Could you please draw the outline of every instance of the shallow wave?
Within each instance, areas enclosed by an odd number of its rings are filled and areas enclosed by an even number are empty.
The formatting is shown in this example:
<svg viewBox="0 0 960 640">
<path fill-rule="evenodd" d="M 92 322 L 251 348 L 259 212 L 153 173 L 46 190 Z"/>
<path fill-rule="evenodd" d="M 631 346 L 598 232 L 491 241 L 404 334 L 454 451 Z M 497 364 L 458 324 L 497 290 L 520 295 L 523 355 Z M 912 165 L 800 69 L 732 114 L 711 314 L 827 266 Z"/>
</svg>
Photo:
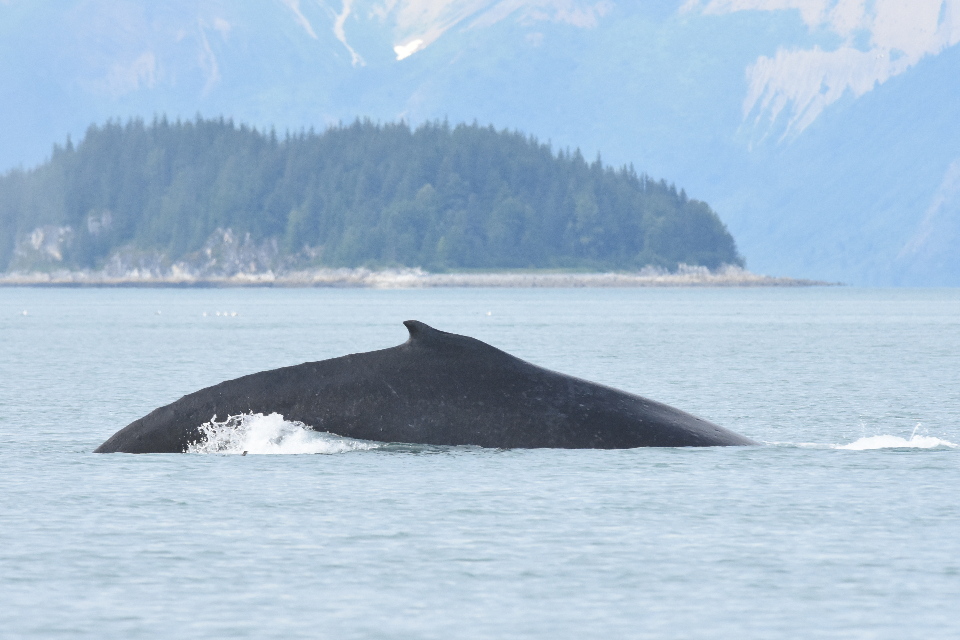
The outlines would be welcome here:
<svg viewBox="0 0 960 640">
<path fill-rule="evenodd" d="M 267 414 L 254 413 L 230 416 L 221 422 L 215 418 L 200 427 L 202 438 L 187 448 L 187 453 L 214 454 L 334 454 L 381 448 L 382 444 L 346 438 L 325 432 L 318 432 L 297 421 L 287 421 L 280 413 Z"/>
<path fill-rule="evenodd" d="M 914 433 L 909 439 L 898 436 L 888 435 L 879 435 L 860 438 L 854 442 L 844 445 L 835 445 L 836 449 L 851 450 L 870 450 L 892 448 L 910 448 L 929 449 L 942 447 L 957 448 L 957 444 L 936 437 L 920 435 Z"/>
<path fill-rule="evenodd" d="M 187 453 L 215 454 L 334 454 L 377 449 L 396 452 L 425 453 L 480 449 L 479 447 L 443 447 L 396 443 L 384 443 L 352 439 L 325 432 L 318 432 L 300 422 L 287 420 L 279 413 L 268 414 L 255 413 L 230 416 L 223 421 L 211 420 L 200 427 L 202 438 L 187 448 Z M 851 450 L 958 448 L 957 444 L 941 438 L 917 434 L 916 429 L 909 438 L 891 435 L 879 435 L 863 437 L 849 444 L 833 444 L 768 442 L 767 445 L 809 448 Z"/>
</svg>

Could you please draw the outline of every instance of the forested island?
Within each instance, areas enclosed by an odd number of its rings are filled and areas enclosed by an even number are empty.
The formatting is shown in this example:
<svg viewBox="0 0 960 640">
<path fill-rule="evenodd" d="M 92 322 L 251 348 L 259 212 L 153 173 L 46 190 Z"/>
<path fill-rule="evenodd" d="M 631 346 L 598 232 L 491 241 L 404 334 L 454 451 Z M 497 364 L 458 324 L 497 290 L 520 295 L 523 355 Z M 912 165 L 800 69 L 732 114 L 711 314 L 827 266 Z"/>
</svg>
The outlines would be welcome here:
<svg viewBox="0 0 960 640">
<path fill-rule="evenodd" d="M 225 275 L 322 267 L 417 268 L 432 272 L 517 269 L 636 271 L 648 266 L 668 273 L 688 265 L 716 269 L 744 265 L 731 235 L 707 203 L 688 198 L 684 191 L 635 171 L 632 166 L 616 168 L 585 160 L 579 151 L 557 150 L 527 135 L 471 124 L 428 123 L 413 129 L 403 123 L 376 124 L 369 121 L 282 136 L 218 118 L 176 122 L 160 119 L 90 126 L 81 142 L 55 146 L 49 161 L 31 170 L 15 169 L 0 177 L 0 272 L 100 269 L 156 271 L 173 268 Z"/>
</svg>

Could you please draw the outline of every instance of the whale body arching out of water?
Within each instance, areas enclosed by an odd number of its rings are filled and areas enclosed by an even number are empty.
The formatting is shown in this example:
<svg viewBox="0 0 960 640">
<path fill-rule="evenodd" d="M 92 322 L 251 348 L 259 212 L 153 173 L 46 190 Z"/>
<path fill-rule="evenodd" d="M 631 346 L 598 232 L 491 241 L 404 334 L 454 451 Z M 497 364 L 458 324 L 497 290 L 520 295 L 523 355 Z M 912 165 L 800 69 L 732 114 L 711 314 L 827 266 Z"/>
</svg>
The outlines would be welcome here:
<svg viewBox="0 0 960 640">
<path fill-rule="evenodd" d="M 364 440 L 435 445 L 473 445 L 496 448 L 616 448 L 752 445 L 758 443 L 712 423 L 658 402 L 533 365 L 478 340 L 434 329 L 419 321 L 405 321 L 410 337 L 400 346 L 252 374 L 194 392 L 131 423 L 103 443 L 95 452 L 159 453 L 182 452 L 204 437 L 200 427 L 214 418 L 253 413 L 279 413 L 288 421 L 297 421 L 317 431 Z"/>
</svg>

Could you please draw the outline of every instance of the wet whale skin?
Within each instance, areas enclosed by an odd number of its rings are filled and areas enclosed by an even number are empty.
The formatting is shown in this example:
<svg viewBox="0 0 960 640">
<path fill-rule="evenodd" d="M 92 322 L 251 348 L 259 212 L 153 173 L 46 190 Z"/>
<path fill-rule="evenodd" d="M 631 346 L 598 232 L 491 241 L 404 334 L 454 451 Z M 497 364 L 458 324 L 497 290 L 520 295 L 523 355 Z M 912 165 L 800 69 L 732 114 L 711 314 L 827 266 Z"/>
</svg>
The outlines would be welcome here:
<svg viewBox="0 0 960 640">
<path fill-rule="evenodd" d="M 713 423 L 650 399 L 535 366 L 478 340 L 434 329 L 419 321 L 405 321 L 411 337 L 400 346 L 252 374 L 196 391 L 125 426 L 95 450 L 99 453 L 119 452 L 136 453 L 182 452 L 203 437 L 199 427 L 213 418 L 250 413 L 278 413 L 318 431 L 364 440 L 435 445 L 472 445 L 497 448 L 619 448 L 753 445 L 757 443 Z"/>
</svg>

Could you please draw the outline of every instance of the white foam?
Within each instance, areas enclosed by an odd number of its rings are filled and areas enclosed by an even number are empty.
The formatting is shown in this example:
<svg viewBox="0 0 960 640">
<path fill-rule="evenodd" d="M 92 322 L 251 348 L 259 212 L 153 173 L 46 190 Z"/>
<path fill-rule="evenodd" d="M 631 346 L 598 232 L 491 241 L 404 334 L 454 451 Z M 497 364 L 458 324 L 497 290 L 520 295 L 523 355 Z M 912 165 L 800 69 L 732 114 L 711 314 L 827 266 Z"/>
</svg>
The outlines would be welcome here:
<svg viewBox="0 0 960 640">
<path fill-rule="evenodd" d="M 341 437 L 330 433 L 314 431 L 302 423 L 285 420 L 281 414 L 273 413 L 266 415 L 255 413 L 230 416 L 221 422 L 214 418 L 200 427 L 202 438 L 187 448 L 187 453 L 218 454 L 324 454 L 332 454 L 379 448 L 382 444 Z"/>
<path fill-rule="evenodd" d="M 909 439 L 898 436 L 888 435 L 879 435 L 861 438 L 852 443 L 844 445 L 837 445 L 836 448 L 847 450 L 870 450 L 890 448 L 913 448 L 930 449 L 940 447 L 956 448 L 958 445 L 943 439 L 931 436 L 918 435 L 914 432 Z"/>
</svg>

